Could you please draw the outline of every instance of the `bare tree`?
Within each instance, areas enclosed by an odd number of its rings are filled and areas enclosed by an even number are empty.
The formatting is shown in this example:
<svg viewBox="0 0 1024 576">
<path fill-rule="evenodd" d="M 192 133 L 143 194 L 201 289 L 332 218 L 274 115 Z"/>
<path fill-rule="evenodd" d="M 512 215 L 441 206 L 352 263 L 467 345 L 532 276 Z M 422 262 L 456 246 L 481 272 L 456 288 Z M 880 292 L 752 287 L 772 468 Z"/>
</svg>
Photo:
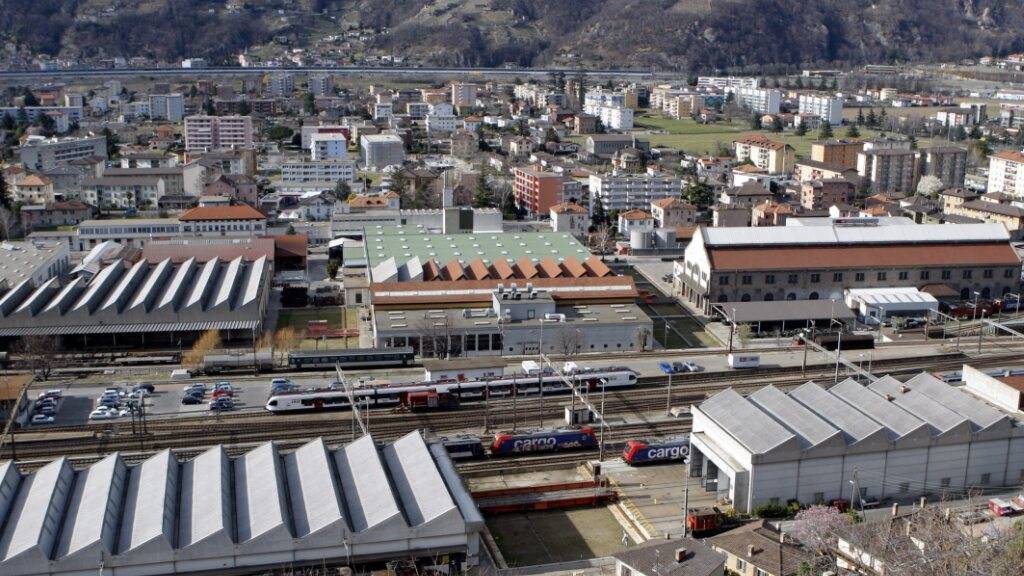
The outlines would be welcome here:
<svg viewBox="0 0 1024 576">
<path fill-rule="evenodd" d="M 431 356 L 438 358 L 445 358 L 459 354 L 461 350 L 456 350 L 453 341 L 453 324 L 447 314 L 443 317 L 431 317 L 428 312 L 419 324 L 417 329 L 419 335 L 424 357 Z"/>
<path fill-rule="evenodd" d="M 24 336 L 22 343 L 22 352 L 29 364 L 31 370 L 42 380 L 47 380 L 55 369 L 59 367 L 58 348 L 57 338 L 50 336 Z"/>
<path fill-rule="evenodd" d="M 556 334 L 555 339 L 556 350 L 567 359 L 569 359 L 580 353 L 583 347 L 583 339 L 582 332 L 578 329 L 567 326 L 563 326 Z"/>
<path fill-rule="evenodd" d="M 17 237 L 19 233 L 19 223 L 17 218 L 13 212 L 5 207 L 0 206 L 0 239 L 8 240 L 13 237 Z"/>
<path fill-rule="evenodd" d="M 274 345 L 275 351 L 282 359 L 290 352 L 298 347 L 302 339 L 300 334 L 291 326 L 287 326 L 277 330 L 274 335 Z"/>
<path fill-rule="evenodd" d="M 638 341 L 638 350 L 642 351 L 646 350 L 647 346 L 648 338 L 651 334 L 651 330 L 646 327 L 638 327 L 636 332 Z"/>
<path fill-rule="evenodd" d="M 590 235 L 591 247 L 600 254 L 603 258 L 608 252 L 611 241 L 613 237 L 613 232 L 611 227 L 607 224 L 602 224 L 597 226 L 593 233 Z"/>
<path fill-rule="evenodd" d="M 182 359 L 182 364 L 190 369 L 195 370 L 201 368 L 203 364 L 204 357 L 221 346 L 221 339 L 218 330 L 208 330 L 202 334 L 189 351 L 185 353 Z"/>
</svg>

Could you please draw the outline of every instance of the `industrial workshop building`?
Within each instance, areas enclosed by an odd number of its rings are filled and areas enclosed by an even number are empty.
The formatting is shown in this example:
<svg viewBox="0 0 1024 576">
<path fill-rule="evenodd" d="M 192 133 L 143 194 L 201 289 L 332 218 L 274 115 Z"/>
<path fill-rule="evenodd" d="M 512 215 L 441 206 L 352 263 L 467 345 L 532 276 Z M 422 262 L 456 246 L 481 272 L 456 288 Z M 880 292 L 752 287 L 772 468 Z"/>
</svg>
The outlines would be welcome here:
<svg viewBox="0 0 1024 576">
<path fill-rule="evenodd" d="M 811 381 L 788 392 L 769 385 L 745 397 L 729 388 L 694 407 L 691 439 L 695 465 L 691 476 L 700 476 L 703 487 L 732 502 L 737 511 L 748 512 L 764 504 L 785 504 L 794 498 L 805 505 L 845 498 L 855 506 L 885 498 L 908 499 L 921 495 L 960 496 L 969 490 L 1014 485 L 1024 482 L 1024 427 L 1020 413 L 998 408 L 961 388 L 956 388 L 925 372 L 903 383 L 887 375 L 866 386 L 849 379 L 827 388 Z"/>
<path fill-rule="evenodd" d="M 968 301 L 976 290 L 982 299 L 995 298 L 1017 289 L 1021 275 L 1021 263 L 1010 244 L 1007 230 L 1001 224 L 914 224 L 890 223 L 872 218 L 832 219 L 831 225 L 746 228 L 710 228 L 701 226 L 686 249 L 684 259 L 673 264 L 674 292 L 709 315 L 715 304 L 734 302 L 794 300 L 843 300 L 846 289 L 912 287 L 931 292 L 956 295 Z"/>
<path fill-rule="evenodd" d="M 13 462 L 0 463 L 0 573 L 9 576 L 105 574 L 111 576 L 179 574 L 259 573 L 282 567 L 364 565 L 398 559 L 436 559 L 446 567 L 461 570 L 476 563 L 483 521 L 442 446 L 427 443 L 417 431 L 380 448 L 369 435 L 332 451 L 320 438 L 282 455 L 271 442 L 231 459 L 219 445 L 183 463 L 167 449 L 132 467 L 117 452 L 78 472 L 64 459 L 54 461 L 28 475 L 19 472 Z"/>
<path fill-rule="evenodd" d="M 247 339 L 260 332 L 269 296 L 272 267 L 265 256 L 251 260 L 239 256 L 231 260 L 213 258 L 201 263 L 192 257 L 177 265 L 169 258 L 153 264 L 144 259 L 134 263 L 119 259 L 105 266 L 80 267 L 68 276 L 51 278 L 39 284 L 28 278 L 0 294 L 0 339 L 8 340 L 28 336 L 57 336 L 64 346 L 85 349 L 98 346 L 144 346 L 188 344 L 204 331 L 217 329 L 224 340 Z"/>
</svg>

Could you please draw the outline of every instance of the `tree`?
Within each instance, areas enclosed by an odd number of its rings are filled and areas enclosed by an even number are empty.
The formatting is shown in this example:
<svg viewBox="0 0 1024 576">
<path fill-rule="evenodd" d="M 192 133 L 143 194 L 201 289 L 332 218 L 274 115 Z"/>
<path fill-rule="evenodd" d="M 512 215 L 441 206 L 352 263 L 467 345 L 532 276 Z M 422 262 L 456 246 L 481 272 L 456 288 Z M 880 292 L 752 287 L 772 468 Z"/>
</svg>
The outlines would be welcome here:
<svg viewBox="0 0 1024 576">
<path fill-rule="evenodd" d="M 287 126 L 279 125 L 274 125 L 267 129 L 267 135 L 268 139 L 280 142 L 290 138 L 294 133 L 293 129 Z"/>
<path fill-rule="evenodd" d="M 16 127 L 16 123 L 15 116 L 8 113 L 2 114 L 2 120 L 0 120 L 0 127 L 5 131 L 9 132 L 14 131 Z"/>
<path fill-rule="evenodd" d="M 836 508 L 820 504 L 816 504 L 797 513 L 794 520 L 793 529 L 793 535 L 805 548 L 817 555 L 824 555 L 830 553 L 835 547 L 838 533 L 850 523 L 850 519 Z"/>
<path fill-rule="evenodd" d="M 608 223 L 608 217 L 602 202 L 598 201 L 593 202 L 591 221 L 594 226 L 598 226 Z"/>
<path fill-rule="evenodd" d="M 204 357 L 220 347 L 222 343 L 218 330 L 213 329 L 205 331 L 196 341 L 190 350 L 183 355 L 181 364 L 193 370 L 202 369 Z"/>
<path fill-rule="evenodd" d="M 846 132 L 846 138 L 860 138 L 861 134 L 856 123 L 855 124 L 851 124 L 848 128 Z"/>
<path fill-rule="evenodd" d="M 337 259 L 329 259 L 327 266 L 327 271 L 329 279 L 335 279 L 339 268 L 339 264 Z"/>
<path fill-rule="evenodd" d="M 639 351 L 643 351 L 648 349 L 648 341 L 651 334 L 651 330 L 646 327 L 642 326 L 637 328 L 636 332 L 638 345 L 637 347 Z"/>
<path fill-rule="evenodd" d="M 923 195 L 932 198 L 937 197 L 938 193 L 945 188 L 945 186 L 941 179 L 933 175 L 926 175 L 921 178 L 917 186 L 917 194 Z"/>
<path fill-rule="evenodd" d="M 750 122 L 750 128 L 753 130 L 762 130 L 762 120 L 760 115 L 755 113 L 751 115 L 749 122 Z"/>
<path fill-rule="evenodd" d="M 208 116 L 212 116 L 216 115 L 215 107 L 212 100 L 208 96 L 203 103 L 203 110 L 204 114 Z"/>
<path fill-rule="evenodd" d="M 983 137 L 983 133 L 978 125 L 973 125 L 969 133 L 969 137 L 976 140 Z"/>
<path fill-rule="evenodd" d="M 275 351 L 279 354 L 282 362 L 287 354 L 296 348 L 302 339 L 301 335 L 290 325 L 277 329 L 274 335 L 274 345 Z"/>
<path fill-rule="evenodd" d="M 968 136 L 966 129 L 962 125 L 957 127 L 952 138 L 957 141 L 961 141 L 965 140 Z"/>
<path fill-rule="evenodd" d="M 912 134 L 908 135 L 908 140 L 910 144 L 910 148 L 913 149 L 917 149 L 918 147 L 918 142 L 916 136 Z"/>
<path fill-rule="evenodd" d="M 298 233 L 297 232 L 293 224 L 289 224 L 287 229 L 286 230 L 286 235 L 295 235 Z"/>
<path fill-rule="evenodd" d="M 495 198 L 485 171 L 481 171 L 479 177 L 477 178 L 473 200 L 473 206 L 476 208 L 484 208 L 493 207 L 495 203 Z"/>
<path fill-rule="evenodd" d="M 313 116 L 317 113 L 315 102 L 315 98 L 312 92 L 307 92 L 304 97 L 304 109 L 307 115 Z"/>
<path fill-rule="evenodd" d="M 970 152 L 975 161 L 980 164 L 992 153 L 992 149 L 988 139 L 983 138 L 971 141 L 970 148 Z"/>
<path fill-rule="evenodd" d="M 53 136 L 56 132 L 56 122 L 49 114 L 38 114 L 38 122 L 43 134 L 48 137 Z"/>
<path fill-rule="evenodd" d="M 5 174 L 0 170 L 0 206 L 7 209 L 11 209 L 11 201 L 10 192 L 7 185 Z"/>
<path fill-rule="evenodd" d="M 563 326 L 559 330 L 556 334 L 555 339 L 556 350 L 568 359 L 580 353 L 583 347 L 583 338 L 579 329 Z"/>
<path fill-rule="evenodd" d="M 828 121 L 823 121 L 819 130 L 818 135 L 818 139 L 827 139 L 833 137 L 833 131 L 831 125 Z"/>
<path fill-rule="evenodd" d="M 714 189 L 708 184 L 699 180 L 695 180 L 688 183 L 683 189 L 682 196 L 687 202 L 702 210 L 707 209 L 712 203 L 714 199 Z"/>
<path fill-rule="evenodd" d="M 337 201 L 344 202 L 350 197 L 352 191 L 349 183 L 343 180 L 339 180 L 335 186 L 334 191 Z"/>
<path fill-rule="evenodd" d="M 452 339 L 453 327 L 451 319 L 447 314 L 442 318 L 431 318 L 427 314 L 419 324 L 417 329 L 420 339 L 423 357 L 447 358 L 460 355 L 461 350 L 454 348 Z"/>
<path fill-rule="evenodd" d="M 13 211 L 5 206 L 0 206 L 0 238 L 7 240 L 20 236 L 20 230 L 19 219 Z"/>
<path fill-rule="evenodd" d="M 866 120 L 862 109 L 861 107 L 858 111 L 856 119 L 856 125 L 857 125 L 861 126 L 865 124 Z"/>
<path fill-rule="evenodd" d="M 102 131 L 103 136 L 105 137 L 107 153 L 108 158 L 115 159 L 119 154 L 119 145 L 120 141 L 118 135 L 110 130 L 109 127 L 104 127 Z"/>
<path fill-rule="evenodd" d="M 781 133 L 783 130 L 782 120 L 774 116 L 771 122 L 770 131 L 774 133 Z"/>
<path fill-rule="evenodd" d="M 25 336 L 22 340 L 22 352 L 29 364 L 30 368 L 35 375 L 42 380 L 47 380 L 54 370 L 59 367 L 59 361 L 57 353 L 59 347 L 56 337 L 39 335 L 37 336 Z"/>
<path fill-rule="evenodd" d="M 606 222 L 596 226 L 595 230 L 590 236 L 590 241 L 592 248 L 600 254 L 603 260 L 608 251 L 609 246 L 613 237 L 613 229 Z"/>
<path fill-rule="evenodd" d="M 23 100 L 24 106 L 31 107 L 39 106 L 40 103 L 37 97 L 32 93 L 30 89 L 26 87 L 23 94 Z"/>
<path fill-rule="evenodd" d="M 884 107 L 882 107 L 878 116 L 878 125 L 884 129 L 886 128 L 887 119 L 887 113 Z"/>
<path fill-rule="evenodd" d="M 552 142 L 558 143 L 560 140 L 557 133 L 553 128 L 550 127 L 545 131 L 544 140 L 545 143 Z"/>
<path fill-rule="evenodd" d="M 251 114 L 251 106 L 247 100 L 243 100 L 239 105 L 237 113 L 239 115 L 246 116 Z"/>
<path fill-rule="evenodd" d="M 808 131 L 807 126 L 805 122 L 800 122 L 795 129 L 795 135 L 802 137 L 806 135 Z"/>
<path fill-rule="evenodd" d="M 878 119 L 873 108 L 871 108 L 867 116 L 866 121 L 868 127 L 875 128 L 878 126 Z"/>
</svg>

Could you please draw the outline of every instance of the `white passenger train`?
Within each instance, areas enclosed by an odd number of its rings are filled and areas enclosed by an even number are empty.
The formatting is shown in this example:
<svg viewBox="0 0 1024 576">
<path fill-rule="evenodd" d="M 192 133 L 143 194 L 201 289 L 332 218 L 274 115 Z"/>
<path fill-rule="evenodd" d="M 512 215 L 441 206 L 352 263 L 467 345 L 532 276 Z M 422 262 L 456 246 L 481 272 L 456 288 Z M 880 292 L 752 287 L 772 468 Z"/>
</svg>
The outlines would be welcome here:
<svg viewBox="0 0 1024 576">
<path fill-rule="evenodd" d="M 423 392 L 454 395 L 461 402 L 481 401 L 486 395 L 492 398 L 538 395 L 542 385 L 544 394 L 568 393 L 568 387 L 557 374 L 549 373 L 532 375 L 519 373 L 498 378 L 458 381 L 427 382 L 420 384 L 399 384 L 357 388 L 353 393 L 357 405 L 388 406 L 402 404 L 410 393 Z M 310 410 L 342 409 L 351 407 L 348 394 L 338 386 L 328 388 L 310 389 L 274 394 L 267 399 L 266 410 L 276 413 Z M 606 381 L 605 390 L 611 390 L 636 387 L 638 373 L 624 366 L 592 369 L 578 369 L 567 377 L 575 380 L 576 385 L 592 391 L 600 391 L 602 380 Z"/>
</svg>

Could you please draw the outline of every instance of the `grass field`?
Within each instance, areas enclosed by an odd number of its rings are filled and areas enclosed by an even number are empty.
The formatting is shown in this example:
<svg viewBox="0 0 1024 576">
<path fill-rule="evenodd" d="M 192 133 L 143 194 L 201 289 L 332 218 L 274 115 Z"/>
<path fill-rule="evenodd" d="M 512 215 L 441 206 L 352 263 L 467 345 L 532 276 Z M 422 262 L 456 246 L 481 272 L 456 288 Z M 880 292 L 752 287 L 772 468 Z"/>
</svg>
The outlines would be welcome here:
<svg viewBox="0 0 1024 576">
<path fill-rule="evenodd" d="M 291 327 L 298 331 L 303 331 L 307 328 L 310 321 L 325 320 L 330 328 L 352 328 L 358 326 L 358 312 L 356 308 L 334 307 L 327 308 L 297 309 L 284 309 L 279 312 L 277 328 Z M 327 339 L 326 343 L 312 339 L 303 339 L 299 345 L 300 349 L 314 349 L 318 347 L 337 348 L 355 348 L 359 346 L 359 337 L 353 337 Z"/>
<path fill-rule="evenodd" d="M 606 507 L 568 510 L 558 510 L 495 515 L 487 518 L 487 525 L 507 563 L 511 566 L 527 566 L 584 559 L 605 556 L 624 550 L 621 540 L 624 531 Z"/>
<path fill-rule="evenodd" d="M 809 157 L 812 142 L 819 139 L 817 130 L 800 137 L 793 132 L 772 133 L 766 130 L 751 131 L 747 118 L 705 125 L 688 118 L 684 119 L 667 118 L 657 113 L 644 112 L 637 114 L 634 127 L 665 132 L 647 136 L 652 146 L 672 148 L 692 154 L 713 154 L 720 144 L 730 148 L 732 141 L 746 135 L 761 134 L 792 145 L 798 156 Z M 941 145 L 946 141 L 939 139 L 918 138 L 919 147 Z M 861 139 L 868 139 L 880 135 L 878 131 L 861 129 Z M 845 137 L 847 127 L 836 127 L 834 131 L 835 137 Z"/>
</svg>

